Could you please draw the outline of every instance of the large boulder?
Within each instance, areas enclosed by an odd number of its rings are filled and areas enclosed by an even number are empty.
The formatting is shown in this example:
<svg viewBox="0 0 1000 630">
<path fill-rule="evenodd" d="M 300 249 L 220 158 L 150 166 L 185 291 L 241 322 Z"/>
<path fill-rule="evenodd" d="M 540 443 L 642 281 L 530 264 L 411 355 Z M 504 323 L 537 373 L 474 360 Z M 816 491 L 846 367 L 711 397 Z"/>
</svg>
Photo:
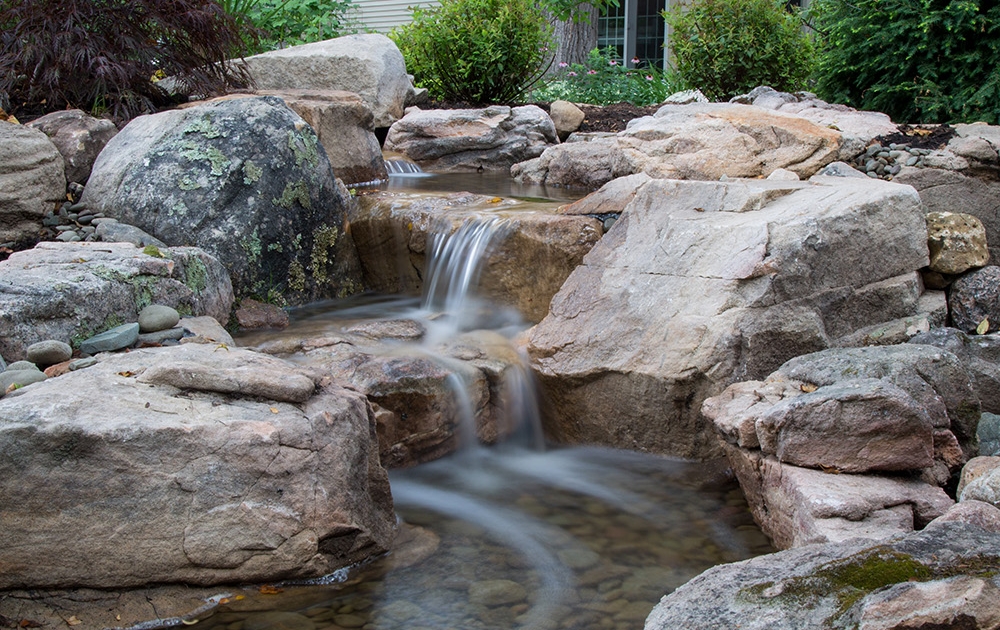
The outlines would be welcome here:
<svg viewBox="0 0 1000 630">
<path fill-rule="evenodd" d="M 599 220 L 584 216 L 566 216 L 514 200 L 460 193 L 437 198 L 388 192 L 363 196 L 350 218 L 352 229 L 364 270 L 366 286 L 385 292 L 419 292 L 424 288 L 427 257 L 433 236 L 452 234 L 466 221 L 487 216 L 501 217 L 505 226 L 494 237 L 486 252 L 478 287 L 480 292 L 496 302 L 515 307 L 530 321 L 539 321 L 546 315 L 552 297 L 603 234 Z"/>
<path fill-rule="evenodd" d="M 139 312 L 151 303 L 167 305 L 186 315 L 210 316 L 223 323 L 227 322 L 233 301 L 232 286 L 222 264 L 199 248 L 187 247 L 140 249 L 129 243 L 68 243 L 42 242 L 32 249 L 14 253 L 0 264 L 0 326 L 5 332 L 0 338 L 0 354 L 9 359 L 23 359 L 27 347 L 38 341 L 54 339 L 77 345 L 93 335 L 127 322 L 137 322 Z"/>
<path fill-rule="evenodd" d="M 65 167 L 65 174 L 67 181 L 85 184 L 89 178 L 94 162 L 103 148 L 118 131 L 114 123 L 109 120 L 94 118 L 77 109 L 49 113 L 25 125 L 40 130 L 50 138 L 64 159 Z"/>
<path fill-rule="evenodd" d="M 765 177 L 778 168 L 788 169 L 803 178 L 811 176 L 824 166 L 838 159 L 841 143 L 840 133 L 798 117 L 744 105 L 695 103 L 687 105 L 666 105 L 653 115 L 629 121 L 626 130 L 612 137 L 596 138 L 587 142 L 571 142 L 547 149 L 540 157 L 514 166 L 511 171 L 516 180 L 528 183 L 595 188 L 616 177 L 642 172 L 658 178 L 716 180 L 722 177 Z M 573 164 L 585 160 L 592 175 L 584 176 Z"/>
<path fill-rule="evenodd" d="M 714 567 L 663 598 L 646 620 L 644 630 L 739 628 L 749 630 L 797 630 L 803 628 L 863 628 L 871 630 L 914 628 L 994 628 L 1000 626 L 1000 580 L 994 571 L 1000 560 L 1000 534 L 963 522 L 936 522 L 926 530 L 887 542 L 860 540 L 808 546 Z"/>
<path fill-rule="evenodd" d="M 43 216 L 61 202 L 66 200 L 66 182 L 63 159 L 56 147 L 43 132 L 26 126 L 0 121 L 0 243 L 35 241 L 40 230 Z"/>
<path fill-rule="evenodd" d="M 820 177 L 809 183 L 748 181 L 712 182 L 653 180 L 643 183 L 618 220 L 554 296 L 548 316 L 529 332 L 528 350 L 549 404 L 548 432 L 559 441 L 590 442 L 696 457 L 719 454 L 715 431 L 698 416 L 703 400 L 736 381 L 764 377 L 792 357 L 841 344 L 872 324 L 913 316 L 921 309 L 921 286 L 916 270 L 927 264 L 926 227 L 917 195 L 911 188 L 872 180 Z"/>
<path fill-rule="evenodd" d="M 271 51 L 244 59 L 245 67 L 260 90 L 340 90 L 357 93 L 373 112 L 375 128 L 388 127 L 403 116 L 406 101 L 414 91 L 402 54 L 392 40 L 381 34 L 347 35 L 333 39 Z"/>
<path fill-rule="evenodd" d="M 275 293 L 296 304 L 360 291 L 360 274 L 353 243 L 345 231 L 345 214 L 351 198 L 344 187 L 335 180 L 325 150 L 311 127 L 277 98 L 271 96 L 220 101 L 133 119 L 105 148 L 95 165 L 81 202 L 91 208 L 139 228 L 170 245 L 198 245 L 219 259 L 229 271 L 237 297 L 266 297 Z"/>
<path fill-rule="evenodd" d="M 372 412 L 363 395 L 327 381 L 317 382 L 290 363 L 242 349 L 192 344 L 101 356 L 97 365 L 31 386 L 0 399 L 0 494 L 5 497 L 0 519 L 6 542 L 0 553 L 0 588 L 71 587 L 117 588 L 159 583 L 215 584 L 318 577 L 386 550 L 392 541 L 395 521 L 386 473 L 378 461 Z"/>
<path fill-rule="evenodd" d="M 498 105 L 480 109 L 448 110 L 422 110 L 416 107 L 408 109 L 405 116 L 391 127 L 386 138 L 385 150 L 398 152 L 419 163 L 424 169 L 455 170 L 508 170 L 513 164 L 537 157 L 547 148 L 558 143 L 556 128 L 547 114 L 535 105 L 512 107 Z"/>
</svg>

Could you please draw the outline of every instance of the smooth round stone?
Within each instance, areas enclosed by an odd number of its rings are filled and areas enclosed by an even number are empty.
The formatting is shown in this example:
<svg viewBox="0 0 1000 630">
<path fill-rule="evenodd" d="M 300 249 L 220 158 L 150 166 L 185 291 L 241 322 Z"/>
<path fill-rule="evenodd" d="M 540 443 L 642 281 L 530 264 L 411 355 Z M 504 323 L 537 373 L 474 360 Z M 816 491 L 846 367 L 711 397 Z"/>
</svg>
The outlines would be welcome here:
<svg viewBox="0 0 1000 630">
<path fill-rule="evenodd" d="M 14 362 L 8 365 L 5 371 L 14 371 L 29 370 L 40 371 L 34 363 L 27 361 L 22 360 Z"/>
<path fill-rule="evenodd" d="M 138 321 L 140 331 L 144 333 L 156 332 L 172 328 L 178 324 L 180 318 L 179 313 L 173 308 L 168 306 L 155 304 L 145 307 L 139 314 Z"/>
<path fill-rule="evenodd" d="M 140 333 L 138 341 L 143 344 L 162 344 L 168 341 L 177 341 L 184 337 L 184 329 L 180 326 L 149 333 Z"/>
<path fill-rule="evenodd" d="M 56 340 L 45 340 L 33 344 L 28 347 L 26 351 L 26 356 L 28 361 L 41 366 L 48 366 L 67 361 L 72 357 L 72 349 L 70 345 L 64 342 Z"/>
<path fill-rule="evenodd" d="M 12 370 L 8 370 L 0 374 L 0 394 L 4 394 L 11 385 L 15 385 L 21 387 L 46 380 L 48 377 L 43 373 L 36 369 Z"/>
<path fill-rule="evenodd" d="M 66 231 L 59 234 L 55 239 L 62 242 L 77 242 L 81 240 L 81 237 L 74 231 Z"/>
<path fill-rule="evenodd" d="M 365 617 L 359 615 L 347 614 L 341 614 L 333 617 L 334 623 L 344 628 L 359 628 L 364 626 L 367 621 Z"/>
<path fill-rule="evenodd" d="M 314 622 L 306 616 L 297 613 L 276 611 L 254 615 L 246 619 L 243 625 L 243 630 L 315 630 L 316 626 Z"/>
<path fill-rule="evenodd" d="M 522 602 L 527 599 L 527 590 L 521 585 L 511 580 L 499 579 L 497 580 L 486 580 L 473 583 L 469 587 L 469 601 L 473 604 L 492 606 L 508 605 Z"/>
</svg>

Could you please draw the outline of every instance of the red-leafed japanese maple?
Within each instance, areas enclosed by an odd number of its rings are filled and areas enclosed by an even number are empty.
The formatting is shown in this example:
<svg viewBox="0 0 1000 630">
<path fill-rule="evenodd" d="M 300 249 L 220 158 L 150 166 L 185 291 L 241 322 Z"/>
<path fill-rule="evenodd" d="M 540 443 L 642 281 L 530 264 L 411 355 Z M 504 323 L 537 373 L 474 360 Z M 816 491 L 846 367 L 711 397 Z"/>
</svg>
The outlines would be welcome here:
<svg viewBox="0 0 1000 630">
<path fill-rule="evenodd" d="M 255 37 L 212 0 L 0 0 L 0 98 L 6 93 L 10 113 L 28 115 L 72 107 L 110 113 L 114 118 L 125 119 L 169 104 L 170 96 L 150 79 L 155 75 L 177 77 L 193 93 L 210 94 L 247 84 L 248 78 L 239 67 L 226 61 L 242 52 L 247 37 Z"/>
</svg>

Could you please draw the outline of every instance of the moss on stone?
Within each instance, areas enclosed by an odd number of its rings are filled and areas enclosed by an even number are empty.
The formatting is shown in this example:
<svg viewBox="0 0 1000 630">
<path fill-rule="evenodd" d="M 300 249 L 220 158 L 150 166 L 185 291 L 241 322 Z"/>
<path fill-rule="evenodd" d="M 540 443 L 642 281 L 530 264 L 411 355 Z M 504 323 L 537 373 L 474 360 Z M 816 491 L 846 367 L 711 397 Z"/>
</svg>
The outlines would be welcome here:
<svg viewBox="0 0 1000 630">
<path fill-rule="evenodd" d="M 184 316 L 193 316 L 194 314 L 193 306 L 189 304 L 185 303 L 178 303 L 175 308 L 179 315 Z"/>
<path fill-rule="evenodd" d="M 193 291 L 197 296 L 208 287 L 208 270 L 206 265 L 197 256 L 193 256 L 186 261 L 184 268 L 184 284 Z"/>
<path fill-rule="evenodd" d="M 260 261 L 262 252 L 262 245 L 257 228 L 254 228 L 253 232 L 240 240 L 240 246 L 246 253 L 249 264 L 256 264 Z"/>
<path fill-rule="evenodd" d="M 227 137 L 228 133 L 219 129 L 213 124 L 208 115 L 206 115 L 201 118 L 190 123 L 183 131 L 184 134 L 195 133 L 199 133 L 206 138 L 211 139 L 222 137 Z"/>
<path fill-rule="evenodd" d="M 295 158 L 296 166 L 301 168 L 306 163 L 315 168 L 319 162 L 318 137 L 307 127 L 297 132 L 292 130 L 288 130 L 288 146 Z"/>
<path fill-rule="evenodd" d="M 289 265 L 288 276 L 288 287 L 295 291 L 300 292 L 305 291 L 305 284 L 306 278 L 305 271 L 301 263 L 294 259 Z"/>
<path fill-rule="evenodd" d="M 250 160 L 244 162 L 242 169 L 244 176 L 243 181 L 245 185 L 250 185 L 259 181 L 263 173 L 263 169 Z"/>
<path fill-rule="evenodd" d="M 154 290 L 157 282 L 157 278 L 149 275 L 139 275 L 132 279 L 132 288 L 135 305 L 137 313 L 154 302 Z"/>
<path fill-rule="evenodd" d="M 296 200 L 304 209 L 311 209 L 311 203 L 308 186 L 304 180 L 300 179 L 294 182 L 289 182 L 284 189 L 280 198 L 272 199 L 272 203 L 286 209 L 290 210 Z"/>
<path fill-rule="evenodd" d="M 143 254 L 153 257 L 158 258 L 164 258 L 164 256 L 157 246 L 153 245 L 148 245 L 143 248 Z"/>
<path fill-rule="evenodd" d="M 220 150 L 214 147 L 203 147 L 194 142 L 188 142 L 182 143 L 179 151 L 180 155 L 193 162 L 200 161 L 207 161 L 211 167 L 211 174 L 214 176 L 220 176 L 224 174 L 226 169 L 230 166 L 231 162 Z"/>
<path fill-rule="evenodd" d="M 182 190 L 188 191 L 198 189 L 202 187 L 200 183 L 189 176 L 185 174 L 178 182 L 178 187 Z"/>
<path fill-rule="evenodd" d="M 328 267 L 333 261 L 336 251 L 336 245 L 339 234 L 337 226 L 324 226 L 315 229 L 313 233 L 313 245 L 310 257 L 310 270 L 314 279 L 320 283 L 325 283 L 328 279 Z"/>
</svg>

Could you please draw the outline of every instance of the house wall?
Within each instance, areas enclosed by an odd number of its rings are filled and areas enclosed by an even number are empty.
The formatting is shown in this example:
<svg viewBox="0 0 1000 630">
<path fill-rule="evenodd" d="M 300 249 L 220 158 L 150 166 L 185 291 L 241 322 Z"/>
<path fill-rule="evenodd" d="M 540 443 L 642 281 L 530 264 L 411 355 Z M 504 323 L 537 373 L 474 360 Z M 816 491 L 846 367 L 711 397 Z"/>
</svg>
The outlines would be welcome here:
<svg viewBox="0 0 1000 630">
<path fill-rule="evenodd" d="M 353 0 L 353 6 L 350 15 L 352 22 L 359 24 L 363 30 L 384 33 L 388 33 L 393 27 L 411 22 L 410 7 L 418 6 L 423 7 L 436 6 L 440 4 L 435 0 Z"/>
</svg>

